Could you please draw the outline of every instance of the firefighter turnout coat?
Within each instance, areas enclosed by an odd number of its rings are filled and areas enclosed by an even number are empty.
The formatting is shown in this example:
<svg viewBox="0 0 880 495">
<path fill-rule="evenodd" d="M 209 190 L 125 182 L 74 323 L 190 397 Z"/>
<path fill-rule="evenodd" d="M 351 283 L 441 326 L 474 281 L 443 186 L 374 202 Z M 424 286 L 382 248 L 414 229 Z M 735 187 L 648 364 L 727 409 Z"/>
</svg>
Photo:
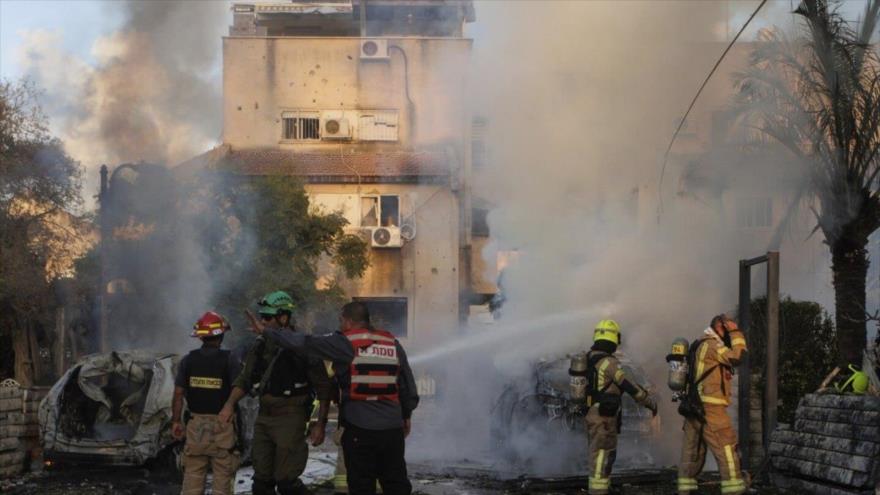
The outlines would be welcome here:
<svg viewBox="0 0 880 495">
<path fill-rule="evenodd" d="M 588 412 L 586 419 L 589 447 L 589 493 L 596 495 L 607 494 L 610 489 L 610 475 L 616 458 L 617 438 L 621 415 L 621 396 L 624 391 L 631 395 L 640 404 L 648 397 L 648 393 L 626 374 L 615 354 L 593 349 L 588 354 L 588 370 L 591 375 L 587 397 Z"/>
<path fill-rule="evenodd" d="M 679 467 L 678 490 L 680 494 L 688 494 L 698 489 L 696 477 L 702 471 L 707 449 L 711 450 L 717 462 L 721 476 L 721 493 L 725 495 L 736 495 L 746 492 L 747 483 L 741 470 L 736 432 L 726 409 L 729 404 L 732 393 L 732 368 L 738 365 L 747 349 L 745 338 L 739 330 L 734 330 L 730 333 L 730 347 L 714 334 L 707 333 L 695 344 L 693 376 L 704 411 L 704 418 L 684 418 L 684 437 Z"/>
</svg>

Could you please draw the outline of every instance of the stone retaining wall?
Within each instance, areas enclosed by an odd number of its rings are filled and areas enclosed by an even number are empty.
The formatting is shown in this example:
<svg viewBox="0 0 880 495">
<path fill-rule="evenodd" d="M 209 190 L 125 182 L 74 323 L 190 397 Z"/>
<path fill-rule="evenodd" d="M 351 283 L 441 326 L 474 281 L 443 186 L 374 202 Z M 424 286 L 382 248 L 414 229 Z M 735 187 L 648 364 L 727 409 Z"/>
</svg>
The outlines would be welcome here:
<svg viewBox="0 0 880 495">
<path fill-rule="evenodd" d="M 37 413 L 40 401 L 45 397 L 48 391 L 48 387 L 31 388 L 22 388 L 13 383 L 7 381 L 0 385 L 0 480 L 18 475 L 31 467 L 32 463 L 41 463 L 41 453 Z"/>
</svg>

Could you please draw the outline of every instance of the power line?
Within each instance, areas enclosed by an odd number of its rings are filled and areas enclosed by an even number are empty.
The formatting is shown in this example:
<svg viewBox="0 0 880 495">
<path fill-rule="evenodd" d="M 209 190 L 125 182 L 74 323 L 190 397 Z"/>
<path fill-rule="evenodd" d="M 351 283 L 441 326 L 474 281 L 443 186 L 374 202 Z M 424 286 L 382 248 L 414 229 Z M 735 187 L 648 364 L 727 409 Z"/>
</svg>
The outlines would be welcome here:
<svg viewBox="0 0 880 495">
<path fill-rule="evenodd" d="M 713 75 L 724 59 L 727 54 L 748 26 L 767 2 L 767 0 L 762 0 L 760 3 L 728 45 L 706 77 L 690 103 L 683 117 L 680 121 L 673 135 L 665 152 L 658 184 L 658 224 L 663 211 L 663 201 L 662 186 L 669 155 L 679 133 L 687 119 L 697 100 Z"/>
</svg>

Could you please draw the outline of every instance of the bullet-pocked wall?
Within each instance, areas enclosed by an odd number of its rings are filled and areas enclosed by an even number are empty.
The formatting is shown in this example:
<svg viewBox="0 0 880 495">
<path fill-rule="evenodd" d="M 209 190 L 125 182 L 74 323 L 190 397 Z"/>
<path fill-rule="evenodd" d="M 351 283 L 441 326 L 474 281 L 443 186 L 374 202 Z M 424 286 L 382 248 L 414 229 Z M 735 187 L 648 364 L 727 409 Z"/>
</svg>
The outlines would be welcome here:
<svg viewBox="0 0 880 495">
<path fill-rule="evenodd" d="M 284 173 L 307 176 L 306 187 L 314 206 L 333 211 L 343 208 L 349 213 L 352 232 L 366 226 L 361 221 L 367 207 L 361 203 L 363 197 L 399 197 L 396 222 L 405 222 L 416 228 L 411 240 L 392 239 L 393 247 L 379 247 L 370 241 L 370 267 L 361 279 L 347 281 L 335 267 L 322 263 L 319 284 L 338 280 L 351 298 L 363 298 L 402 321 L 388 322 L 415 349 L 432 341 L 445 339 L 459 328 L 461 294 L 469 290 L 469 277 L 465 275 L 469 250 L 469 196 L 471 116 L 466 101 L 466 85 L 472 42 L 461 38 L 233 37 L 223 38 L 224 62 L 224 144 L 235 150 L 260 149 L 282 150 L 287 158 Z M 338 119 L 343 123 L 332 136 L 327 127 L 328 119 Z M 373 40 L 377 49 L 371 56 L 361 44 Z M 263 163 L 263 173 L 271 173 L 272 163 Z M 303 172 L 300 167 L 321 168 Z"/>
<path fill-rule="evenodd" d="M 224 143 L 237 148 L 303 146 L 312 149 L 325 148 L 330 145 L 381 148 L 407 148 L 435 144 L 451 144 L 464 149 L 470 125 L 464 94 L 472 40 L 457 38 L 379 38 L 379 57 L 373 58 L 361 57 L 362 38 L 228 37 L 223 39 L 224 59 Z M 397 110 L 399 134 L 397 141 L 364 143 L 358 140 L 293 144 L 283 138 L 282 115 L 286 112 L 311 111 Z"/>
<path fill-rule="evenodd" d="M 447 339 L 458 328 L 459 294 L 459 202 L 454 191 L 443 185 L 374 184 L 308 184 L 306 189 L 314 206 L 329 209 L 327 197 L 337 197 L 355 209 L 358 197 L 400 197 L 401 214 L 414 220 L 415 234 L 411 241 L 403 241 L 401 247 L 371 247 L 369 251 L 370 266 L 362 278 L 352 280 L 346 279 L 338 270 L 326 263 L 321 266 L 319 284 L 331 278 L 337 280 L 350 297 L 405 303 L 399 310 L 405 310 L 406 326 L 404 335 L 399 335 L 405 343 L 412 344 L 413 350 L 432 341 Z"/>
</svg>

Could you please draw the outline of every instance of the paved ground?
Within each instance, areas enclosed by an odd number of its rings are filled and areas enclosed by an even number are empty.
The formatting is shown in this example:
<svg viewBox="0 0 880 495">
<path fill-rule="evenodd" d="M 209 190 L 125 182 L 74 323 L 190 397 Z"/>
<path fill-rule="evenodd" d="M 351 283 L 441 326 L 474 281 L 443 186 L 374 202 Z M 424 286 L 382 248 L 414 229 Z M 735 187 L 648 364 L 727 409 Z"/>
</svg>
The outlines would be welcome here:
<svg viewBox="0 0 880 495">
<path fill-rule="evenodd" d="M 164 495 L 179 494 L 179 482 L 173 475 L 141 468 L 104 468 L 79 466 L 28 474 L 17 479 L 0 483 L 0 493 L 15 495 L 29 494 L 56 495 L 92 494 L 97 495 Z M 415 493 L 423 495 L 484 495 L 519 494 L 552 495 L 586 494 L 584 477 L 537 479 L 519 478 L 506 472 L 501 478 L 474 462 L 463 461 L 438 466 L 411 464 L 410 469 Z M 620 495 L 675 495 L 674 471 L 659 469 L 631 471 L 616 473 L 613 493 Z M 332 495 L 333 489 L 329 481 L 333 474 L 335 451 L 325 449 L 312 452 L 304 478 L 315 495 Z M 239 472 L 236 484 L 236 494 L 250 494 L 252 468 L 244 467 Z M 719 494 L 718 482 L 707 479 L 699 495 Z M 778 494 L 772 490 L 757 490 L 753 493 Z"/>
</svg>

